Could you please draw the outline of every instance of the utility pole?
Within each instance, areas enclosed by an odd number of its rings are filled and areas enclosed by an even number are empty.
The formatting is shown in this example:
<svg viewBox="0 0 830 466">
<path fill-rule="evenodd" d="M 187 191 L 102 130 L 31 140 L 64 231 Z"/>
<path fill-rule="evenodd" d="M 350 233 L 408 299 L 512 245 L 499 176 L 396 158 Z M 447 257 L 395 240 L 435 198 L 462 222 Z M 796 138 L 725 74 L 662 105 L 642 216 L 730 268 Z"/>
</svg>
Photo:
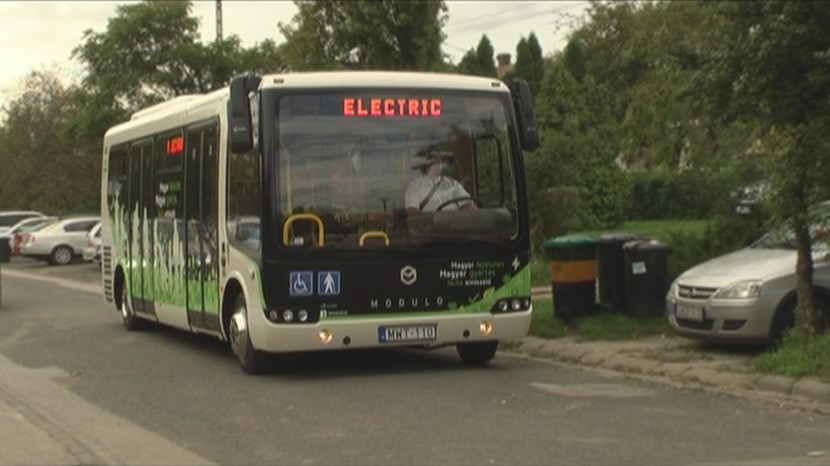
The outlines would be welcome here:
<svg viewBox="0 0 830 466">
<path fill-rule="evenodd" d="M 222 27 L 222 4 L 221 0 L 216 0 L 216 9 L 215 13 L 216 19 L 216 42 L 222 41 L 223 36 Z"/>
</svg>

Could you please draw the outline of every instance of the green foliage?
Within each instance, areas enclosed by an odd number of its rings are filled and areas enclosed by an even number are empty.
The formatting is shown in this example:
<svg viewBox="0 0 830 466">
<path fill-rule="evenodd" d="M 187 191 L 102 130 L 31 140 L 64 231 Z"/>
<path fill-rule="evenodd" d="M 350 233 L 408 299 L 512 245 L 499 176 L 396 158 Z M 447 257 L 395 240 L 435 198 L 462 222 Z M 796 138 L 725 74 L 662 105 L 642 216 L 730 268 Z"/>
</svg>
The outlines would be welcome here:
<svg viewBox="0 0 830 466">
<path fill-rule="evenodd" d="M 74 96 L 75 89 L 65 87 L 55 72 L 31 72 L 24 80 L 22 93 L 6 107 L 6 119 L 0 130 L 0 166 L 5 167 L 0 172 L 0 209 L 31 208 L 54 214 L 64 214 L 82 211 L 97 213 L 100 184 L 100 151 L 98 142 L 94 145 L 72 139 L 69 129 L 71 118 L 78 110 Z"/>
<path fill-rule="evenodd" d="M 646 170 L 629 173 L 632 189 L 631 203 L 627 212 L 627 217 L 637 219 L 684 219 L 705 218 L 729 212 L 731 207 L 732 193 L 739 184 L 733 184 L 733 178 L 727 172 L 713 173 L 702 173 L 698 170 L 677 171 L 669 170 Z"/>
<path fill-rule="evenodd" d="M 239 37 L 232 35 L 219 42 L 204 45 L 199 42 L 199 20 L 191 15 L 192 4 L 188 1 L 174 1 L 156 2 L 146 0 L 139 3 L 118 6 L 114 17 L 110 19 L 105 32 L 85 31 L 83 43 L 74 49 L 73 54 L 86 68 L 87 74 L 83 81 L 83 87 L 90 95 L 83 98 L 94 105 L 90 111 L 83 113 L 78 127 L 94 129 L 98 132 L 113 123 L 113 119 L 147 106 L 175 96 L 190 93 L 204 93 L 226 85 L 232 76 L 244 71 L 271 72 L 282 70 L 282 61 L 274 41 L 267 40 L 249 49 L 243 49 Z M 89 122 L 98 118 L 95 113 L 103 109 L 108 117 L 104 123 Z"/>
<path fill-rule="evenodd" d="M 793 329 L 787 333 L 781 346 L 772 349 L 759 355 L 755 361 L 755 367 L 762 371 L 791 377 L 813 376 L 830 383 L 830 332 L 820 336 L 809 336 Z"/>
<path fill-rule="evenodd" d="M 279 23 L 279 28 L 286 40 L 280 49 L 289 68 L 296 71 L 346 69 L 414 70 L 426 71 L 439 69 L 444 65 L 440 46 L 445 37 L 442 30 L 447 18 L 447 7 L 443 0 L 425 0 L 414 2 L 405 0 L 349 1 L 302 0 L 294 2 L 299 10 L 290 24 Z"/>
<path fill-rule="evenodd" d="M 615 162 L 619 149 L 619 138 L 610 116 L 606 91 L 603 87 L 595 85 L 591 79 L 581 83 L 577 82 L 564 66 L 557 62 L 549 70 L 542 85 L 542 90 L 536 100 L 537 104 L 538 125 L 542 136 L 540 149 L 525 156 L 528 185 L 531 192 L 558 186 L 576 186 L 580 187 L 579 223 L 582 228 L 599 228 L 613 226 L 623 221 L 629 198 L 629 187 L 625 175 Z"/>
<path fill-rule="evenodd" d="M 735 216 L 721 216 L 708 223 L 703 231 L 685 230 L 672 230 L 661 240 L 672 247 L 672 252 L 668 259 L 669 276 L 671 281 L 686 270 L 705 261 L 724 254 L 747 246 L 761 237 L 764 232 L 764 227 L 753 220 Z"/>
<path fill-rule="evenodd" d="M 526 40 L 523 36 L 517 45 L 515 66 L 511 77 L 521 78 L 528 82 L 532 95 L 536 96 L 541 88 L 542 82 L 544 78 L 544 62 L 542 54 L 542 50 L 537 38 L 533 32 L 529 36 Z"/>
<path fill-rule="evenodd" d="M 830 143 L 826 136 L 830 127 L 830 38 L 826 32 L 830 26 L 830 4 L 822 2 L 789 2 L 763 1 L 718 4 L 715 14 L 729 20 L 733 27 L 723 34 L 700 80 L 700 87 L 707 93 L 702 105 L 711 115 L 720 114 L 720 121 L 729 122 L 744 119 L 757 119 L 759 129 L 756 139 L 750 141 L 764 157 L 769 172 L 773 173 L 772 212 L 778 219 L 791 217 L 798 253 L 796 266 L 798 299 L 797 326 L 809 334 L 815 331 L 816 316 L 811 287 L 813 270 L 807 216 L 809 206 L 828 195 L 827 180 L 830 175 L 830 165 L 825 162 Z"/>
<path fill-rule="evenodd" d="M 542 253 L 541 246 L 546 240 L 581 228 L 582 225 L 579 220 L 579 213 L 581 209 L 581 202 L 580 189 L 572 186 L 557 186 L 539 191 L 530 195 L 531 217 L 531 240 L 535 251 Z"/>
<path fill-rule="evenodd" d="M 457 68 L 458 73 L 487 77 L 497 77 L 497 71 L 494 59 L 494 49 L 490 40 L 486 35 L 482 35 L 482 37 L 475 49 L 468 50 L 462 58 Z"/>
</svg>

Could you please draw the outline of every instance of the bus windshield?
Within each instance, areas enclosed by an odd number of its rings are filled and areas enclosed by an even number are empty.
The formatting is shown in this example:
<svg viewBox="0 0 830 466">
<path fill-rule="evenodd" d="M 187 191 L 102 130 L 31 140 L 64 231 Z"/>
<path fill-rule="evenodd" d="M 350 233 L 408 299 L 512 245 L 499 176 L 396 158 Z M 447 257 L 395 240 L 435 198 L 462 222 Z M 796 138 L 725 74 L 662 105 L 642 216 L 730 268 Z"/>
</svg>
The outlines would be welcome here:
<svg viewBox="0 0 830 466">
<path fill-rule="evenodd" d="M 518 236 L 518 208 L 515 175 L 515 139 L 508 116 L 510 101 L 508 95 L 407 90 L 403 92 L 336 92 L 281 95 L 276 102 L 277 182 L 278 216 L 284 220 L 283 247 L 362 247 L 379 244 L 389 247 L 470 239 L 499 243 L 510 242 Z"/>
</svg>

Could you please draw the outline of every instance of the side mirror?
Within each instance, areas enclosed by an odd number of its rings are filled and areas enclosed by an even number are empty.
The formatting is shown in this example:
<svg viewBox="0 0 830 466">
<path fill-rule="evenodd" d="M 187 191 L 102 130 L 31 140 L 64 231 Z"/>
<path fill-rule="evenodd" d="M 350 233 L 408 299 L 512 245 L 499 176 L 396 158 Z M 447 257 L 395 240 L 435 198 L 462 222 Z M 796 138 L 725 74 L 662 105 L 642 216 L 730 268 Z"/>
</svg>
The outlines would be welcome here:
<svg viewBox="0 0 830 466">
<path fill-rule="evenodd" d="M 533 101 L 529 86 L 526 81 L 519 79 L 514 79 L 509 85 L 512 97 L 514 108 L 516 114 L 520 139 L 523 149 L 532 151 L 538 148 L 539 144 L 538 130 L 537 129 Z"/>
<path fill-rule="evenodd" d="M 251 117 L 251 106 L 249 96 L 250 92 L 256 91 L 262 79 L 253 75 L 243 75 L 232 78 L 229 88 L 229 93 L 228 112 L 229 116 L 228 125 L 230 148 L 233 153 L 242 153 L 250 151 L 253 147 L 253 133 Z"/>
</svg>

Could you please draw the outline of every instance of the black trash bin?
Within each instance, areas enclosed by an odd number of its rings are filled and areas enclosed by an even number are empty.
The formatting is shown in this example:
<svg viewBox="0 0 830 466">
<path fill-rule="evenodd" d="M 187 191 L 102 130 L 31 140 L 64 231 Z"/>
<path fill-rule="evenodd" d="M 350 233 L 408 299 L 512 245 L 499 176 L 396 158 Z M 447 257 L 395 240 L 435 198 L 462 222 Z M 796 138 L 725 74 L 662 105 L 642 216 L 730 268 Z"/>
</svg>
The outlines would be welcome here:
<svg viewBox="0 0 830 466">
<path fill-rule="evenodd" d="M 599 237 L 597 248 L 597 278 L 600 307 L 600 311 L 620 312 L 625 309 L 624 282 L 625 269 L 623 247 L 625 242 L 648 239 L 642 235 L 630 233 L 608 233 Z"/>
<path fill-rule="evenodd" d="M 554 317 L 567 321 L 596 311 L 596 254 L 597 238 L 591 236 L 577 235 L 555 237 L 547 241 L 543 244 L 549 261 L 553 299 Z"/>
<path fill-rule="evenodd" d="M 655 240 L 634 240 L 623 244 L 625 270 L 624 279 L 624 307 L 627 314 L 633 317 L 656 317 L 662 315 L 665 311 L 665 296 L 669 285 L 668 276 L 668 257 L 672 250 L 670 246 Z"/>
</svg>

